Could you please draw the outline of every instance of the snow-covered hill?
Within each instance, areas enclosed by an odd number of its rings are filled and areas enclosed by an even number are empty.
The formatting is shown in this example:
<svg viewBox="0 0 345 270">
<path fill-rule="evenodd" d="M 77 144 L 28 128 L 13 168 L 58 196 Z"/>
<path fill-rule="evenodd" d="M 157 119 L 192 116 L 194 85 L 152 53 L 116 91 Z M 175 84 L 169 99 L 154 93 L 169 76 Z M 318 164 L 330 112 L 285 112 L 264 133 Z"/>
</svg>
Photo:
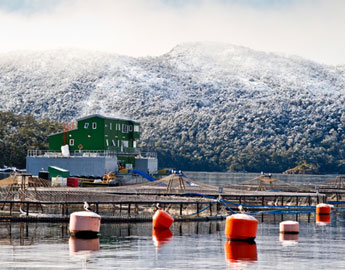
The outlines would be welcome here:
<svg viewBox="0 0 345 270">
<path fill-rule="evenodd" d="M 345 77 L 344 67 L 326 66 L 301 58 L 256 51 L 247 48 L 217 43 L 188 43 L 179 45 L 166 54 L 158 57 L 134 58 L 96 52 L 65 50 L 38 52 L 25 52 L 0 55 L 0 111 L 10 110 L 20 114 L 31 113 L 36 117 L 68 121 L 92 113 L 111 115 L 125 115 L 143 122 L 142 147 L 157 149 L 161 155 L 162 165 L 178 167 L 185 169 L 219 169 L 258 170 L 280 171 L 304 160 L 318 164 L 329 164 L 323 170 L 342 170 L 345 162 Z"/>
</svg>

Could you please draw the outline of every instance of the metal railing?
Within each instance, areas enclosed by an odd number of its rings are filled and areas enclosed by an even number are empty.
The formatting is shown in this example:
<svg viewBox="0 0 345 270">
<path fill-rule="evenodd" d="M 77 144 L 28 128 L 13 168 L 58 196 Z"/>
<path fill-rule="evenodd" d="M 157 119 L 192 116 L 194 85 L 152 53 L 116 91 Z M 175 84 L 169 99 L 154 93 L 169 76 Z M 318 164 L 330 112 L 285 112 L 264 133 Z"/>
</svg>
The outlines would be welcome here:
<svg viewBox="0 0 345 270">
<path fill-rule="evenodd" d="M 127 155 L 134 155 L 147 158 L 155 158 L 157 157 L 157 153 L 153 152 L 140 152 L 140 150 L 136 148 L 113 148 L 109 150 L 76 150 L 72 152 L 71 151 L 69 157 L 97 157 Z M 61 152 L 62 151 L 46 150 L 28 150 L 27 152 L 27 156 L 30 157 L 45 157 L 49 158 L 64 157 Z"/>
</svg>

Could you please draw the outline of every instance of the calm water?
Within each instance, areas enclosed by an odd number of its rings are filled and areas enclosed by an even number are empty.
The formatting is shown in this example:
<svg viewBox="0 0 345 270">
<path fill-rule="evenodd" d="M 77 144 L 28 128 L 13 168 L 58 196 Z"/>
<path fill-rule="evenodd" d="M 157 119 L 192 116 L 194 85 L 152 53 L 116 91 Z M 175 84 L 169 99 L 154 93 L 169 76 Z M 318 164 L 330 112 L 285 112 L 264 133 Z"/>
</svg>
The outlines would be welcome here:
<svg viewBox="0 0 345 270">
<path fill-rule="evenodd" d="M 157 235 L 152 235 L 151 223 L 129 224 L 102 224 L 100 237 L 96 239 L 84 240 L 69 238 L 67 224 L 17 223 L 9 224 L 0 222 L 0 269 L 151 269 L 297 269 L 345 269 L 345 216 L 344 212 L 332 213 L 332 218 L 329 224 L 317 225 L 314 214 L 292 215 L 274 215 L 255 216 L 259 221 L 256 243 L 251 245 L 239 242 L 227 243 L 224 234 L 224 222 L 180 223 L 174 223 L 171 230 Z M 199 173 L 184 172 L 191 178 L 208 184 L 219 185 L 225 185 L 253 178 L 260 174 Z M 288 240 L 280 239 L 279 230 L 279 222 L 283 220 L 296 220 L 300 220 L 300 233 L 295 240 Z M 300 182 L 317 184 L 336 177 L 334 175 L 322 176 L 301 176 L 273 175 L 289 183 Z"/>
<path fill-rule="evenodd" d="M 305 215 L 300 215 L 300 233 L 297 239 L 288 241 L 280 239 L 279 230 L 280 218 L 296 220 L 296 215 L 284 216 L 275 216 L 276 221 L 273 221 L 273 216 L 266 215 L 264 222 L 259 222 L 258 232 L 255 245 L 239 242 L 227 243 L 224 234 L 224 222 L 184 223 L 174 223 L 171 230 L 160 235 L 152 236 L 151 224 L 102 224 L 100 238 L 88 240 L 73 239 L 68 236 L 66 224 L 8 224 L 0 223 L 1 238 L 0 243 L 0 269 L 7 269 L 295 269 L 345 269 L 345 219 L 343 214 L 332 214 L 331 224 L 321 226 L 316 224 L 314 215 L 309 216 L 310 223 Z"/>
</svg>

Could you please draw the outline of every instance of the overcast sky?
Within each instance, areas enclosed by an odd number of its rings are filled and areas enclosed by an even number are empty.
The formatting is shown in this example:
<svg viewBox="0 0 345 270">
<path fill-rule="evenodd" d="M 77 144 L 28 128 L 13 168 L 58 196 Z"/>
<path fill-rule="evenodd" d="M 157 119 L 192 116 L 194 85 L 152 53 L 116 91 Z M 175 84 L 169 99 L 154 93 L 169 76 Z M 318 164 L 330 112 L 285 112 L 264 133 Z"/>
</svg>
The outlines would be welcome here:
<svg viewBox="0 0 345 270">
<path fill-rule="evenodd" d="M 106 51 L 133 56 L 159 55 L 168 52 L 177 44 L 193 41 L 213 41 L 245 46 L 258 50 L 297 55 L 326 64 L 345 64 L 345 0 L 181 0 L 0 0 L 0 53 L 19 49 L 32 50 L 72 47 Z"/>
</svg>

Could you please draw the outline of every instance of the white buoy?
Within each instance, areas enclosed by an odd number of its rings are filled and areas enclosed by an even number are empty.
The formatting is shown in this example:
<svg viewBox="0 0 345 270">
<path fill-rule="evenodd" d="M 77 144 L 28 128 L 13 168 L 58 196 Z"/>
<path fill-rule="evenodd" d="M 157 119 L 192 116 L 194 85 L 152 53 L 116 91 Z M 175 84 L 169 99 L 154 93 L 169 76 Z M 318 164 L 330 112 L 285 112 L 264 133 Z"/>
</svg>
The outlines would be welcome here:
<svg viewBox="0 0 345 270">
<path fill-rule="evenodd" d="M 279 228 L 280 226 L 280 233 L 284 233 L 297 234 L 299 233 L 299 223 L 296 221 L 283 221 L 282 223 L 281 221 Z"/>
<path fill-rule="evenodd" d="M 75 212 L 70 215 L 69 230 L 71 234 L 77 237 L 89 237 L 97 235 L 99 233 L 100 229 L 101 216 L 93 212 L 87 211 L 78 211 L 80 212 Z"/>
</svg>

